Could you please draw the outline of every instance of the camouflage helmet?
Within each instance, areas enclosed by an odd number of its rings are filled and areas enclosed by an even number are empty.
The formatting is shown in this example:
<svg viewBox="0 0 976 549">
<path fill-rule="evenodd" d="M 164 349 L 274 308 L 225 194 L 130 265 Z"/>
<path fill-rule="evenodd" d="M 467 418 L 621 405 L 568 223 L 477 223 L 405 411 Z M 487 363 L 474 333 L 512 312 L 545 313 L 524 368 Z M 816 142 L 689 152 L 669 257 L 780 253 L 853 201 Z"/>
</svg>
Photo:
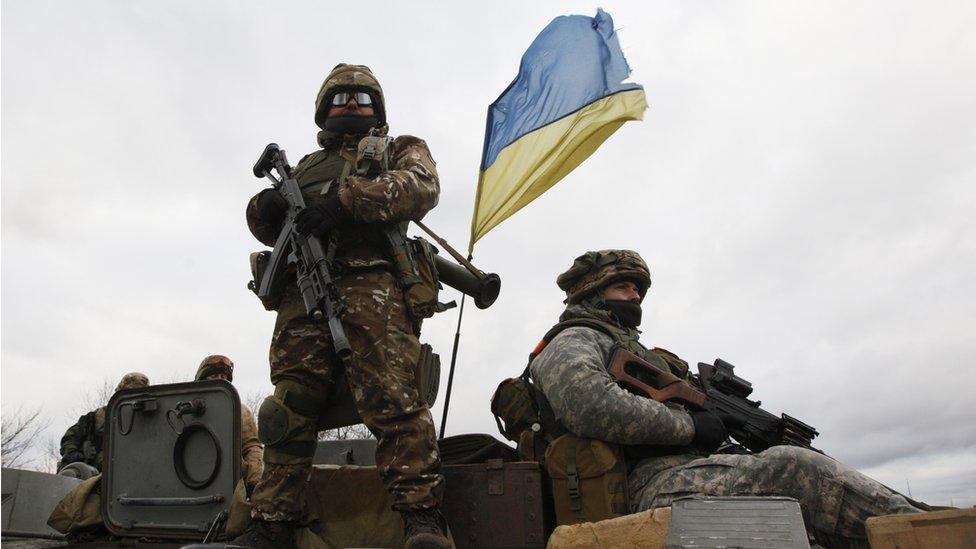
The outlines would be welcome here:
<svg viewBox="0 0 976 549">
<path fill-rule="evenodd" d="M 385 102 L 381 86 L 369 68 L 364 65 L 356 65 L 340 63 L 332 70 L 323 83 L 315 101 L 315 124 L 325 130 L 325 122 L 333 94 L 342 91 L 363 91 L 370 94 L 374 102 L 373 107 L 380 126 L 386 124 Z"/>
<path fill-rule="evenodd" d="M 196 381 L 202 380 L 212 375 L 220 373 L 226 374 L 228 381 L 232 381 L 234 364 L 228 357 L 221 355 L 211 355 L 202 360 L 198 368 L 195 378 Z"/>
<path fill-rule="evenodd" d="M 125 389 L 140 388 L 149 386 L 149 379 L 145 374 L 138 372 L 131 372 L 124 375 L 118 384 L 115 390 L 118 391 Z"/>
<path fill-rule="evenodd" d="M 567 295 L 565 302 L 571 304 L 578 303 L 589 294 L 610 284 L 622 280 L 630 280 L 636 284 L 642 301 L 651 283 L 649 270 L 645 262 L 637 252 L 629 250 L 603 250 L 587 252 L 577 257 L 571 267 L 557 277 L 557 284 Z"/>
</svg>

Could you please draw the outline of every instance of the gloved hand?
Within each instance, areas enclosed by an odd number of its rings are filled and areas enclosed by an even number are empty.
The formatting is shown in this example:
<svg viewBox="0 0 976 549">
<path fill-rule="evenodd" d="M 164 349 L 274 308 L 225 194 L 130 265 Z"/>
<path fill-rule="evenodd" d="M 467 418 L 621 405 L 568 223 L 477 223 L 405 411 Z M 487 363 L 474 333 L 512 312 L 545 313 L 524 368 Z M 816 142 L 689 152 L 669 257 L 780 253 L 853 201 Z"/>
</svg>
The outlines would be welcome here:
<svg viewBox="0 0 976 549">
<path fill-rule="evenodd" d="M 349 215 L 346 211 L 337 197 L 330 197 L 322 202 L 305 208 L 295 216 L 295 226 L 298 232 L 304 235 L 324 236 L 337 226 L 341 225 L 349 219 Z"/>
<path fill-rule="evenodd" d="M 714 413 L 705 411 L 691 412 L 695 430 L 694 437 L 691 442 L 692 446 L 704 450 L 708 452 L 712 452 L 719 448 L 728 438 L 728 433 L 722 417 Z"/>
<path fill-rule="evenodd" d="M 256 205 L 260 219 L 268 224 L 276 226 L 281 224 L 288 209 L 288 201 L 275 189 L 269 188 L 262 191 L 258 196 Z"/>
<path fill-rule="evenodd" d="M 61 466 L 76 462 L 85 462 L 85 456 L 81 452 L 77 451 L 70 451 L 63 456 L 61 460 Z"/>
</svg>

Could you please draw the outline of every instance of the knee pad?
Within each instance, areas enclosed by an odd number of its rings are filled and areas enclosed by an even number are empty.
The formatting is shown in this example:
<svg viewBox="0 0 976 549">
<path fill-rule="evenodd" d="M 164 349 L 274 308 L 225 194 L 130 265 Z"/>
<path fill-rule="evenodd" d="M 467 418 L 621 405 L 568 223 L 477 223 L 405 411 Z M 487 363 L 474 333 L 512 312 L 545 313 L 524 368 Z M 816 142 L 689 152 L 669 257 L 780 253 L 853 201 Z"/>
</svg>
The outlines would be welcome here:
<svg viewBox="0 0 976 549">
<path fill-rule="evenodd" d="M 295 431 L 296 423 L 291 417 L 295 414 L 287 409 L 281 401 L 274 395 L 270 395 L 263 401 L 258 413 L 258 439 L 267 446 L 274 446 L 287 439 L 290 432 Z"/>
<path fill-rule="evenodd" d="M 311 457 L 315 450 L 316 418 L 319 399 L 296 384 L 287 383 L 276 386 L 275 393 L 264 400 L 258 412 L 258 439 L 270 448 L 289 455 Z"/>
</svg>

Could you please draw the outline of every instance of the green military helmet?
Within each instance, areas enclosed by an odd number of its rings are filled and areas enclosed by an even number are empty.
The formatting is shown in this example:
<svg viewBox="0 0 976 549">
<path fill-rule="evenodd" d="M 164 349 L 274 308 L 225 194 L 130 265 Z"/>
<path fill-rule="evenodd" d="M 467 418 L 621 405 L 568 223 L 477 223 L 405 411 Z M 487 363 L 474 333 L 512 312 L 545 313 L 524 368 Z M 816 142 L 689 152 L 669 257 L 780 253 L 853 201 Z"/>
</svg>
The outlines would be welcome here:
<svg viewBox="0 0 976 549">
<path fill-rule="evenodd" d="M 127 389 L 148 387 L 149 383 L 149 379 L 145 374 L 138 372 L 131 372 L 124 375 L 116 387 L 116 391 Z"/>
<path fill-rule="evenodd" d="M 332 70 L 323 83 L 315 101 L 315 122 L 320 128 L 325 129 L 325 124 L 332 97 L 337 93 L 343 91 L 361 91 L 369 93 L 373 101 L 373 109 L 381 127 L 386 124 L 385 102 L 381 86 L 371 71 L 368 66 L 340 63 Z"/>
<path fill-rule="evenodd" d="M 577 257 L 571 267 L 557 277 L 557 284 L 567 295 L 565 302 L 571 304 L 577 304 L 589 294 L 610 284 L 622 280 L 630 280 L 636 284 L 642 301 L 651 283 L 650 274 L 646 263 L 637 252 L 629 250 L 603 250 L 587 252 Z"/>
<path fill-rule="evenodd" d="M 232 381 L 234 364 L 228 357 L 221 355 L 209 355 L 200 364 L 196 373 L 195 380 L 198 381 L 203 380 L 212 375 L 221 373 L 226 375 L 228 381 Z"/>
</svg>

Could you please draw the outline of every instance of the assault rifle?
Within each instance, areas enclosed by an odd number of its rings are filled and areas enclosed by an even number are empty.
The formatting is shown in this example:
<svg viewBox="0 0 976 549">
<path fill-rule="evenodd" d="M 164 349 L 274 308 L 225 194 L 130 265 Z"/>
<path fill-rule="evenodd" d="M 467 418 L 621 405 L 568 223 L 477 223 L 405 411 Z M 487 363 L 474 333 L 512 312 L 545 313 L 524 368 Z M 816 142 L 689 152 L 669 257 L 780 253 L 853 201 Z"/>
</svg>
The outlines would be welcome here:
<svg viewBox="0 0 976 549">
<path fill-rule="evenodd" d="M 679 401 L 694 410 L 703 410 L 735 418 L 727 424 L 730 436 L 751 452 L 759 452 L 776 445 L 794 445 L 820 451 L 810 446 L 812 441 L 819 434 L 816 429 L 784 413 L 777 417 L 761 408 L 761 401 L 753 401 L 746 398 L 753 392 L 752 383 L 734 374 L 734 365 L 717 358 L 713 364 L 698 363 L 698 375 L 693 377 L 695 387 L 669 372 L 665 372 L 625 349 L 618 347 L 612 353 L 608 368 L 609 373 L 623 388 L 660 402 Z"/>
<path fill-rule="evenodd" d="M 348 357 L 352 352 L 340 319 L 345 306 L 329 270 L 327 255 L 319 237 L 302 235 L 296 229 L 294 223 L 295 216 L 306 206 L 298 182 L 292 177 L 285 153 L 273 142 L 266 147 L 253 169 L 255 177 L 270 179 L 274 188 L 288 201 L 288 207 L 282 227 L 271 252 L 264 251 L 252 256 L 255 278 L 247 285 L 269 310 L 276 309 L 282 295 L 282 282 L 286 267 L 293 262 L 296 266 L 297 284 L 309 316 L 316 321 L 327 320 L 336 354 L 342 359 Z M 270 173 L 273 168 L 278 174 L 278 179 Z"/>
</svg>

